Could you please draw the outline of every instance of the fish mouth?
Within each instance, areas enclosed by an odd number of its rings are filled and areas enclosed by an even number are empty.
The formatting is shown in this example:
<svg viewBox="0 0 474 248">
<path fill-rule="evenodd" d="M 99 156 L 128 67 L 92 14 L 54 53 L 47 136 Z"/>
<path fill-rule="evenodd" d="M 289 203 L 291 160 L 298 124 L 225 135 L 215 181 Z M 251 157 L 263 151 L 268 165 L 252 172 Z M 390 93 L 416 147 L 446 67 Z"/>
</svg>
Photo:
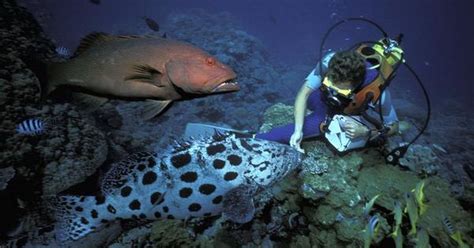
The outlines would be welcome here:
<svg viewBox="0 0 474 248">
<path fill-rule="evenodd" d="M 226 80 L 221 83 L 212 89 L 211 93 L 227 92 L 232 91 L 236 91 L 240 90 L 240 87 L 238 83 L 235 79 L 236 78 L 232 78 L 227 80 Z"/>
</svg>

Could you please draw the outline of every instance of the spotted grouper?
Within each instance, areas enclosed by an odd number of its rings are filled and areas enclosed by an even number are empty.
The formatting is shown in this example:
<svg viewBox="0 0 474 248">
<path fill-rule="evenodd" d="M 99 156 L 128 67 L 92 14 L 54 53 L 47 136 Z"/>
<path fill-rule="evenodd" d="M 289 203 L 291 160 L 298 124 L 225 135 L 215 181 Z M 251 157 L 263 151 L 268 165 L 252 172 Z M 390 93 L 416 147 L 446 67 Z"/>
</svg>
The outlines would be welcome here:
<svg viewBox="0 0 474 248">
<path fill-rule="evenodd" d="M 269 141 L 242 137 L 227 133 L 183 143 L 178 146 L 167 148 L 164 153 L 154 152 L 150 153 L 144 152 L 133 155 L 127 159 L 114 165 L 106 174 L 101 184 L 102 197 L 92 196 L 56 196 L 51 200 L 58 222 L 56 226 L 56 237 L 60 240 L 76 240 L 101 227 L 104 223 L 124 219 L 186 219 L 190 217 L 213 216 L 223 213 L 226 218 L 237 223 L 245 223 L 253 219 L 255 210 L 252 197 L 281 179 L 300 164 L 300 153 L 287 145 Z"/>
<path fill-rule="evenodd" d="M 130 99 L 148 99 L 143 116 L 148 119 L 158 114 L 173 100 L 186 99 L 216 93 L 230 92 L 239 90 L 239 84 L 235 81 L 236 75 L 232 69 L 204 51 L 188 43 L 159 37 L 139 36 L 113 36 L 102 33 L 92 33 L 82 40 L 73 58 L 65 62 L 49 65 L 43 95 L 48 95 L 60 86 L 69 86 L 68 88 L 81 92 L 74 95 L 80 104 L 90 109 L 99 106 L 112 97 Z"/>
</svg>

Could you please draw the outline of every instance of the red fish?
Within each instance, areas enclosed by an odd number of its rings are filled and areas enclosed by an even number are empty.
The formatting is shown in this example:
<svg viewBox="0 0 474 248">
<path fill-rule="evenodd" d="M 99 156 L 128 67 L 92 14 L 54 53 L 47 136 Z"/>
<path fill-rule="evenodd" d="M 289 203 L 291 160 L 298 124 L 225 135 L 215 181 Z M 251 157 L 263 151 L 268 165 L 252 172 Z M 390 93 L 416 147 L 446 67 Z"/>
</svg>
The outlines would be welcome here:
<svg viewBox="0 0 474 248">
<path fill-rule="evenodd" d="M 83 92 L 81 98 L 82 102 L 89 106 L 99 106 L 112 97 L 148 100 L 152 107 L 148 107 L 144 114 L 144 119 L 152 118 L 161 112 L 171 101 L 196 97 L 200 95 L 235 91 L 239 90 L 239 84 L 235 82 L 236 74 L 232 69 L 204 51 L 188 43 L 159 37 L 127 36 L 112 36 L 101 33 L 93 33 L 83 39 L 73 58 L 66 62 L 50 65 L 48 69 L 48 82 L 46 86 L 46 94 L 52 93 L 57 87 L 63 85 L 70 86 Z"/>
</svg>

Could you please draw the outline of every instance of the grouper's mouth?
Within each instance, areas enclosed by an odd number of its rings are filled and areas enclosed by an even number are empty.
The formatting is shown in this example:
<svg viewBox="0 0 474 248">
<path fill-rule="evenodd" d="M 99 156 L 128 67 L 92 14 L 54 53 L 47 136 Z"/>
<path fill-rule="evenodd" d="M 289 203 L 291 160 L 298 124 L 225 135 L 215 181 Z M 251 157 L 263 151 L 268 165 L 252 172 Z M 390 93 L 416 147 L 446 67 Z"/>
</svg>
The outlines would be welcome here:
<svg viewBox="0 0 474 248">
<path fill-rule="evenodd" d="M 240 90 L 240 87 L 238 83 L 235 78 L 234 78 L 224 81 L 218 85 L 211 91 L 212 93 L 227 92 L 232 91 L 236 91 Z"/>
</svg>

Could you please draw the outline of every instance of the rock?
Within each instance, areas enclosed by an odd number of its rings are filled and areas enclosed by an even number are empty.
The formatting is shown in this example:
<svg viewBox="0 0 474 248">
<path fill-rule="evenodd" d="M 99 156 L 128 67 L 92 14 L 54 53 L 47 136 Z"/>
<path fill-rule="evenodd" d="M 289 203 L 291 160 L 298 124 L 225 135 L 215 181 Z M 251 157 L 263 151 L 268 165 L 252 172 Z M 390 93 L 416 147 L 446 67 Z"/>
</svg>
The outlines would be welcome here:
<svg viewBox="0 0 474 248">
<path fill-rule="evenodd" d="M 439 166 L 437 165 L 438 159 L 430 147 L 414 144 L 409 147 L 407 152 L 404 157 L 400 159 L 400 165 L 408 168 L 411 170 L 420 174 L 434 175 L 438 172 Z"/>
<path fill-rule="evenodd" d="M 13 167 L 8 167 L 6 168 L 0 168 L 0 191 L 6 189 L 8 185 L 8 183 L 15 175 L 15 171 Z"/>
</svg>

